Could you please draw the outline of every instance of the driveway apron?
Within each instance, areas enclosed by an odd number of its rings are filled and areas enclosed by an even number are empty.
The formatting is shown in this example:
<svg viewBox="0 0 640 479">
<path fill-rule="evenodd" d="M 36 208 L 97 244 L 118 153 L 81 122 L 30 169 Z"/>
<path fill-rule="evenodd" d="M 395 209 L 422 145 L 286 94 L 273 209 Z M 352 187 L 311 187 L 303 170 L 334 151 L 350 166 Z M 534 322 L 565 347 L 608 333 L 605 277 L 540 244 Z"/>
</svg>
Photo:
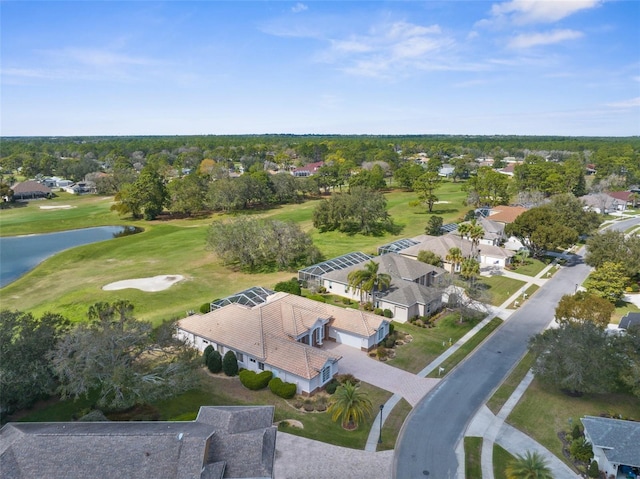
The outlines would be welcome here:
<svg viewBox="0 0 640 479">
<path fill-rule="evenodd" d="M 331 342 L 326 342 L 323 348 L 343 357 L 339 363 L 339 373 L 348 373 L 353 375 L 358 379 L 390 392 L 401 395 L 412 407 L 433 388 L 437 385 L 440 380 L 432 378 L 422 378 L 408 372 L 368 357 L 367 353 L 345 345 Z"/>
</svg>

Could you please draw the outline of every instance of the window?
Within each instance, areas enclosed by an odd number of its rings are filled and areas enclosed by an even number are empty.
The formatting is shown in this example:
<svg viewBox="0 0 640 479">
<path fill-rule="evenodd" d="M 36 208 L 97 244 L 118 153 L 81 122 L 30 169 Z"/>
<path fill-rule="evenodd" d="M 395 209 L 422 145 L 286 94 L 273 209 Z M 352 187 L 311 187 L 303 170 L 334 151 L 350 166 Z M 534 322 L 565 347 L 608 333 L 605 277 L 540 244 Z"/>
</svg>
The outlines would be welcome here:
<svg viewBox="0 0 640 479">
<path fill-rule="evenodd" d="M 244 362 L 244 357 L 243 353 L 237 352 L 236 355 L 238 361 L 240 362 Z"/>
<path fill-rule="evenodd" d="M 331 376 L 331 369 L 330 364 L 322 369 L 321 374 L 322 382 L 323 384 L 329 380 Z"/>
<path fill-rule="evenodd" d="M 384 324 L 381 324 L 378 330 L 378 341 L 381 341 L 384 337 Z"/>
<path fill-rule="evenodd" d="M 264 363 L 260 362 L 258 362 L 258 367 L 260 370 L 264 370 Z"/>
</svg>

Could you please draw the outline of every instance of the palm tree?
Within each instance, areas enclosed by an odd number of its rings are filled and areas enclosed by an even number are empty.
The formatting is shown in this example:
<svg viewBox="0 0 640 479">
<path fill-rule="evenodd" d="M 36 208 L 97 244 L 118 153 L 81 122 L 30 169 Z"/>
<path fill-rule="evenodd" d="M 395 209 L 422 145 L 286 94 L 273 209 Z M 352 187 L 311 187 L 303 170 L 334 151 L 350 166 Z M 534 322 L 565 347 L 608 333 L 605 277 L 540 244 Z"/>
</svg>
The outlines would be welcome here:
<svg viewBox="0 0 640 479">
<path fill-rule="evenodd" d="M 370 293 L 374 297 L 377 290 L 383 290 L 390 286 L 391 280 L 391 276 L 385 273 L 378 273 L 379 264 L 372 260 L 364 265 L 366 267 L 362 270 L 355 270 L 350 272 L 347 277 L 349 288 L 353 288 L 355 290 L 360 290 L 361 298 L 361 302 L 363 302 L 363 293 Z"/>
<path fill-rule="evenodd" d="M 480 266 L 477 260 L 470 258 L 465 258 L 461 263 L 461 268 L 460 275 L 463 277 L 472 281 L 480 274 Z"/>
<path fill-rule="evenodd" d="M 484 230 L 481 225 L 478 224 L 475 218 L 469 222 L 460 224 L 457 229 L 460 235 L 461 239 L 465 237 L 471 240 L 472 244 L 471 253 L 472 258 L 476 258 L 478 254 L 478 248 L 480 239 L 484 236 Z"/>
<path fill-rule="evenodd" d="M 452 247 L 449 251 L 445 258 L 446 261 L 452 264 L 452 268 L 451 272 L 454 273 L 458 269 L 458 265 L 463 261 L 464 257 L 463 257 L 461 249 L 456 247 Z"/>
<path fill-rule="evenodd" d="M 341 420 L 342 427 L 346 429 L 356 429 L 358 425 L 359 421 L 363 420 L 371 414 L 372 410 L 372 403 L 365 393 L 359 390 L 359 386 L 350 382 L 346 382 L 340 385 L 332 396 L 327 410 L 332 416 L 333 421 Z"/>
<path fill-rule="evenodd" d="M 509 463 L 506 469 L 506 475 L 508 479 L 553 479 L 553 475 L 544 458 L 537 452 L 527 451 L 524 456 L 517 455 L 516 458 Z"/>
</svg>

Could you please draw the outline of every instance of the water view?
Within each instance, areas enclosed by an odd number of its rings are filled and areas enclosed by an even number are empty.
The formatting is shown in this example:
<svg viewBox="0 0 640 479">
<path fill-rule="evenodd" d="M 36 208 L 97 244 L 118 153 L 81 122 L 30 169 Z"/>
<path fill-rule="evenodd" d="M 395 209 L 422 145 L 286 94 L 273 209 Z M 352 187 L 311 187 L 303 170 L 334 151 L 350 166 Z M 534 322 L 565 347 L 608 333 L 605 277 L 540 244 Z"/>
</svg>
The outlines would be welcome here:
<svg viewBox="0 0 640 479">
<path fill-rule="evenodd" d="M 0 237 L 0 288 L 5 286 L 19 278 L 34 268 L 40 263 L 49 257 L 59 252 L 74 247 L 106 240 L 121 236 L 141 232 L 138 228 L 122 226 L 104 226 L 45 234 L 8 237 Z"/>
</svg>

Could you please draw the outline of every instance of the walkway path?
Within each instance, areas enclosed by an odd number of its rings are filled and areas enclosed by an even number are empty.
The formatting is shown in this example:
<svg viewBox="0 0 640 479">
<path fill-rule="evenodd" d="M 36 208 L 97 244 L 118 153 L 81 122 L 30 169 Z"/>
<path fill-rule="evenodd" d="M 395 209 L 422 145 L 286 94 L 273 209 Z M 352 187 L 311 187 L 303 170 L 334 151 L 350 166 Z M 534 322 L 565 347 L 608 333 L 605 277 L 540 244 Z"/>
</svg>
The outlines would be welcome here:
<svg viewBox="0 0 640 479">
<path fill-rule="evenodd" d="M 493 479 L 493 455 L 494 443 L 497 443 L 513 455 L 522 455 L 527 451 L 536 451 L 544 457 L 553 474 L 555 479 L 575 479 L 580 477 L 574 472 L 560 459 L 529 436 L 504 422 L 523 395 L 533 379 L 533 375 L 530 370 L 511 396 L 505 403 L 497 415 L 493 414 L 486 405 L 481 408 L 471 422 L 466 432 L 466 436 L 483 437 L 481 459 L 482 479 Z M 458 478 L 464 478 L 464 471 L 462 466 L 458 472 Z"/>
</svg>

